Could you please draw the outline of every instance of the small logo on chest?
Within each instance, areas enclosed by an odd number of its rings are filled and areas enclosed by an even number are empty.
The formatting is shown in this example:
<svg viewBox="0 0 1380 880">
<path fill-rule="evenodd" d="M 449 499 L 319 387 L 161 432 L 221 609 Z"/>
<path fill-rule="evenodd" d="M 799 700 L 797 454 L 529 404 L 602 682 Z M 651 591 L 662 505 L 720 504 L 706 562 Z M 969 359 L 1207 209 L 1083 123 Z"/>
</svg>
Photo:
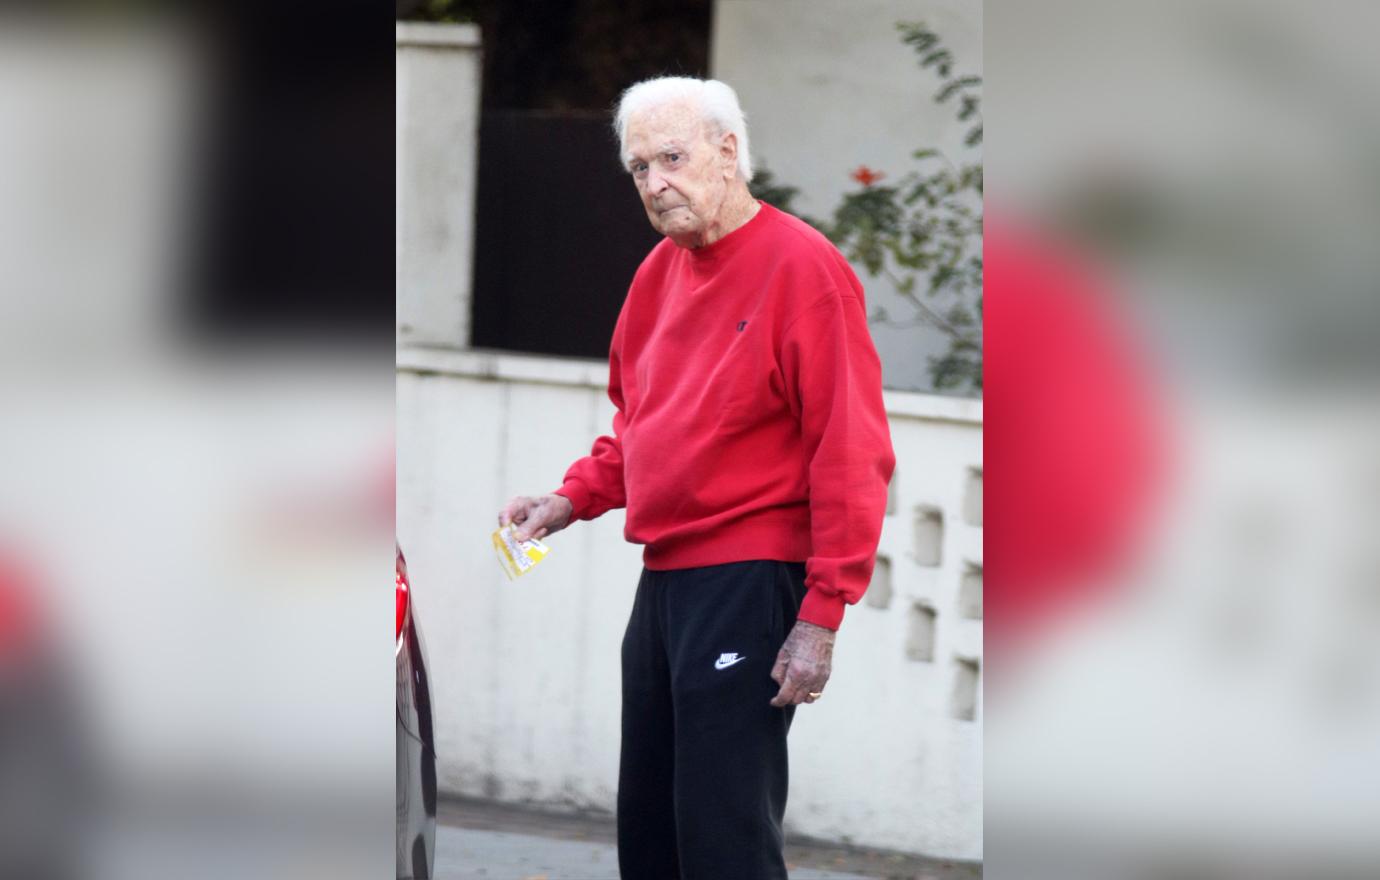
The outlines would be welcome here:
<svg viewBox="0 0 1380 880">
<path fill-rule="evenodd" d="M 745 320 L 738 322 L 737 327 L 737 331 L 742 332 L 749 323 Z"/>
</svg>

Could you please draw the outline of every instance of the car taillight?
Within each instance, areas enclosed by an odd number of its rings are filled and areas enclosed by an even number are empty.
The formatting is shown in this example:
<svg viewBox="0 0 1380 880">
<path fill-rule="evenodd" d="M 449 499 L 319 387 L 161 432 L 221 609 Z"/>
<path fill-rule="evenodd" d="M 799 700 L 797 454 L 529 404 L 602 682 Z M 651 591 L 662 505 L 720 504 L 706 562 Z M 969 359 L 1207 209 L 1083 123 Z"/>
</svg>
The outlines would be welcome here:
<svg viewBox="0 0 1380 880">
<path fill-rule="evenodd" d="M 396 593 L 396 631 L 395 638 L 400 640 L 407 612 L 409 597 L 409 587 L 405 573 L 399 571 L 396 575 L 395 583 Z"/>
</svg>

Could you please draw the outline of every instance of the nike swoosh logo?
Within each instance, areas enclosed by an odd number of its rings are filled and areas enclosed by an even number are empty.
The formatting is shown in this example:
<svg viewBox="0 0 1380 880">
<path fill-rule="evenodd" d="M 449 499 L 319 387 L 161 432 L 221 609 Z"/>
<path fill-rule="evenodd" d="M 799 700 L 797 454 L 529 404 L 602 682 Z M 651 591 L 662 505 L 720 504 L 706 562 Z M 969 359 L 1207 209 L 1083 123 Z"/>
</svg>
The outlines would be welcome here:
<svg viewBox="0 0 1380 880">
<path fill-rule="evenodd" d="M 735 654 L 724 654 L 715 663 L 716 670 L 722 670 L 748 658 L 739 656 Z"/>
</svg>

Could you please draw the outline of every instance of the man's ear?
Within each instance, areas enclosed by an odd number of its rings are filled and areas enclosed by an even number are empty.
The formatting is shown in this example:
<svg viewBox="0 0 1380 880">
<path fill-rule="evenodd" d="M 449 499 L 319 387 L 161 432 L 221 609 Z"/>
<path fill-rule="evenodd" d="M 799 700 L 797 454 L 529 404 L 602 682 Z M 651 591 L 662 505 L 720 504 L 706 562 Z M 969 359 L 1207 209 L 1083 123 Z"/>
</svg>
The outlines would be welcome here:
<svg viewBox="0 0 1380 880">
<path fill-rule="evenodd" d="M 730 132 L 723 135 L 719 148 L 721 159 L 725 160 L 725 176 L 730 178 L 736 175 L 737 159 L 737 146 L 736 135 Z"/>
</svg>

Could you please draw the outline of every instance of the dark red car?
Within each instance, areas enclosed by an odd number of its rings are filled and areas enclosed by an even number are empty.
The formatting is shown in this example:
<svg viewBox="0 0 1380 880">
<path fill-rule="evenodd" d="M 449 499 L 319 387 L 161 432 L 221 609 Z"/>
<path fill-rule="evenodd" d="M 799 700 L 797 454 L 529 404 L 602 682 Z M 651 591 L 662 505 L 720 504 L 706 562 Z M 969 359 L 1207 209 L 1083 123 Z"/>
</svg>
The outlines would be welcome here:
<svg viewBox="0 0 1380 880">
<path fill-rule="evenodd" d="M 437 798 L 436 761 L 430 691 L 425 650 L 412 601 L 411 587 L 403 554 L 398 547 L 396 554 L 396 804 L 396 877 L 400 880 L 420 880 L 431 877 L 434 863 Z"/>
</svg>

